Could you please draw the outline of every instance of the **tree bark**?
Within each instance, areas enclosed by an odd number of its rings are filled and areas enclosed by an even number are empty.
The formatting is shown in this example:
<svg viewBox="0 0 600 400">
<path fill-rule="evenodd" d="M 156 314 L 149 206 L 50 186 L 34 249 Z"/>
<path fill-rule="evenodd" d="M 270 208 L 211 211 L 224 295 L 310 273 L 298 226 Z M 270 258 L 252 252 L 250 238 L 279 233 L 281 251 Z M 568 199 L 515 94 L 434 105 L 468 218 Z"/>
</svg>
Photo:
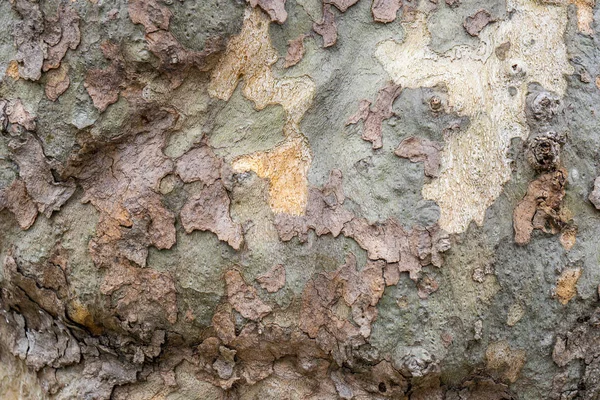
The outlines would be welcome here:
<svg viewBox="0 0 600 400">
<path fill-rule="evenodd" d="M 9 0 L 0 5 L 0 101 L 0 398 L 5 399 L 514 399 L 596 399 L 600 394 L 600 244 L 599 120 L 600 84 L 593 1 L 502 0 L 219 0 L 187 1 L 147 0 L 109 1 Z"/>
</svg>

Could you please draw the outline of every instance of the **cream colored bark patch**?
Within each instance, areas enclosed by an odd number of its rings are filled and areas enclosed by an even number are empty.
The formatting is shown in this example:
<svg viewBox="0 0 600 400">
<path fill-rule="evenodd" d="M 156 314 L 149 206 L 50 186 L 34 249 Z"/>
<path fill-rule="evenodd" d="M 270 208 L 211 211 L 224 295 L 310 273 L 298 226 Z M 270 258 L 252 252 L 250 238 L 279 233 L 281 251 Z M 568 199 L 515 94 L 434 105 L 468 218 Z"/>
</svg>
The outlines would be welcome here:
<svg viewBox="0 0 600 400">
<path fill-rule="evenodd" d="M 270 41 L 269 32 L 269 19 L 258 10 L 247 10 L 240 34 L 229 41 L 225 54 L 214 71 L 209 87 L 209 95 L 228 101 L 234 91 L 240 78 L 244 80 L 242 92 L 245 97 L 254 102 L 256 109 L 260 110 L 271 104 L 280 104 L 286 112 L 285 142 L 273 150 L 241 157 L 232 164 L 235 172 L 254 171 L 258 176 L 270 180 L 269 203 L 274 212 L 300 215 L 304 213 L 308 196 L 308 185 L 307 174 L 311 159 L 310 150 L 299 129 L 299 123 L 314 99 L 315 84 L 308 76 L 289 78 L 276 78 L 270 68 L 277 60 L 278 56 Z"/>
<path fill-rule="evenodd" d="M 516 325 L 522 318 L 525 314 L 525 310 L 521 304 L 517 303 L 513 303 L 510 307 L 507 314 L 507 319 L 506 324 L 511 327 Z"/>
<path fill-rule="evenodd" d="M 423 197 L 437 202 L 441 209 L 440 226 L 450 233 L 463 232 L 473 220 L 481 226 L 485 212 L 500 194 L 503 186 L 510 178 L 511 170 L 507 152 L 511 139 L 519 137 L 525 139 L 529 134 L 525 114 L 525 99 L 529 82 L 538 82 L 546 89 L 563 95 L 567 85 L 563 75 L 573 73 L 563 39 L 567 21 L 567 8 L 563 5 L 549 5 L 527 0 L 508 1 L 507 7 L 514 12 L 511 18 L 488 26 L 479 35 L 481 43 L 478 49 L 460 45 L 441 55 L 429 49 L 430 36 L 424 14 L 419 14 L 414 22 L 405 23 L 406 39 L 401 43 L 391 40 L 379 43 L 375 55 L 395 82 L 407 88 L 431 87 L 442 84 L 447 87 L 450 110 L 470 118 L 470 124 L 464 131 L 448 135 L 442 155 L 440 176 L 423 187 Z M 511 45 L 502 61 L 495 54 L 496 47 L 507 42 Z"/>
<path fill-rule="evenodd" d="M 270 67 L 277 61 L 278 55 L 270 42 L 269 31 L 269 19 L 258 10 L 247 11 L 241 33 L 229 41 L 224 57 L 220 61 L 211 78 L 209 89 L 209 95 L 228 101 L 237 86 L 240 77 L 244 78 L 243 95 L 255 103 L 256 108 L 260 110 L 271 104 L 280 104 L 287 113 L 288 121 L 298 123 L 312 102 L 316 84 L 307 76 L 291 78 L 276 78 Z"/>
</svg>

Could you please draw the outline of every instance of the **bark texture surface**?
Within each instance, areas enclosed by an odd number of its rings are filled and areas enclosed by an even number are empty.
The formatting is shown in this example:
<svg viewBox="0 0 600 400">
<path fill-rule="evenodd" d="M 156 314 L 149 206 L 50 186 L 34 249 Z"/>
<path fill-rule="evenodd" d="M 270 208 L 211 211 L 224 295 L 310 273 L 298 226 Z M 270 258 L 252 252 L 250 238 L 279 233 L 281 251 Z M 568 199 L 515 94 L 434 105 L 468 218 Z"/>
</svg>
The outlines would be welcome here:
<svg viewBox="0 0 600 400">
<path fill-rule="evenodd" d="M 600 68 L 599 6 L 592 0 L 78 0 L 4 0 L 0 6 L 0 108 L 0 399 L 321 399 L 491 400 L 496 399 L 599 399 L 600 390 Z"/>
</svg>

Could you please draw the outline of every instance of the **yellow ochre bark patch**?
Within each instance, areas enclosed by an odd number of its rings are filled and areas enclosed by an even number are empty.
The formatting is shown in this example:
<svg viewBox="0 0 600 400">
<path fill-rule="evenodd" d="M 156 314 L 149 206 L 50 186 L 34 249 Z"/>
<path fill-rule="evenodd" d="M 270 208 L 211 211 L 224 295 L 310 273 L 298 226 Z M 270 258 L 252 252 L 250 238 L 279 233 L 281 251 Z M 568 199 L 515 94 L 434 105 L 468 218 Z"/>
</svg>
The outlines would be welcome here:
<svg viewBox="0 0 600 400">
<path fill-rule="evenodd" d="M 577 293 L 577 289 L 576 285 L 582 273 L 582 268 L 572 268 L 564 270 L 558 278 L 555 293 L 556 297 L 561 304 L 566 305 L 569 301 L 575 297 Z"/>
<path fill-rule="evenodd" d="M 304 138 L 296 137 L 285 142 L 271 151 L 253 154 L 241 157 L 233 162 L 233 169 L 237 172 L 253 171 L 260 177 L 270 180 L 269 199 L 269 204 L 272 210 L 277 213 L 285 213 L 295 215 L 303 215 L 308 199 L 307 174 L 311 159 L 309 148 Z"/>
</svg>

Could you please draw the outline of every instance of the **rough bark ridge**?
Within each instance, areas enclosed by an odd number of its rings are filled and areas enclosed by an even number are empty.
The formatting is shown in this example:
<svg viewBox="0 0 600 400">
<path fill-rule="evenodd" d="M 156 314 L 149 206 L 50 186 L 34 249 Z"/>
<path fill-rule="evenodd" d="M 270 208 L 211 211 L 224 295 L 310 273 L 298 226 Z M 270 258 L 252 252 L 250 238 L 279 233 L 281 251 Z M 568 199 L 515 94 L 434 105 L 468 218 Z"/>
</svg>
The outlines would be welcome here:
<svg viewBox="0 0 600 400">
<path fill-rule="evenodd" d="M 0 80 L 0 399 L 440 399 L 596 399 L 600 394 L 600 268 L 600 190 L 599 149 L 600 79 L 598 38 L 594 28 L 595 1 L 567 0 L 300 0 L 108 1 L 9 0 L 0 5 Z"/>
</svg>

